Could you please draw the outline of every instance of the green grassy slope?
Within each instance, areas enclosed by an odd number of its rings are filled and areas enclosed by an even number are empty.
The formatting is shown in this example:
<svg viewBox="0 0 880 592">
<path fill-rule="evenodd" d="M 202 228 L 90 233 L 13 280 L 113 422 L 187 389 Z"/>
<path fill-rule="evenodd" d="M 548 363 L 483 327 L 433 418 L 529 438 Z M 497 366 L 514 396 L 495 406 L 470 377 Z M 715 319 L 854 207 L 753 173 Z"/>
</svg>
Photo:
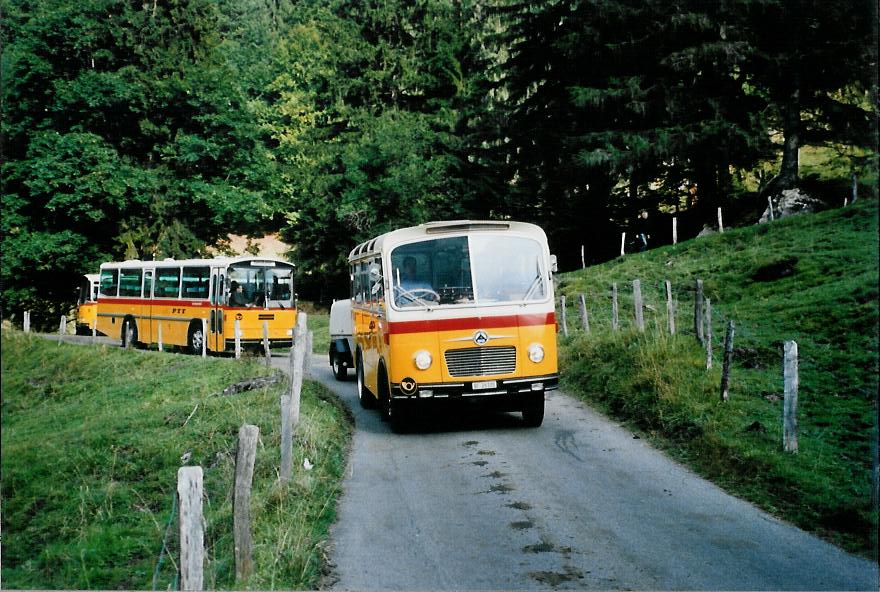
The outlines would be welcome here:
<svg viewBox="0 0 880 592">
<path fill-rule="evenodd" d="M 269 372 L 259 361 L 238 361 L 57 344 L 11 331 L 2 332 L 2 478 L 3 584 L 9 588 L 150 589 L 167 531 L 169 550 L 158 569 L 158 589 L 175 586 L 178 545 L 172 512 L 177 470 L 181 464 L 201 465 L 204 469 L 207 559 L 205 585 L 211 588 L 315 588 L 321 575 L 323 553 L 320 546 L 335 515 L 335 505 L 351 427 L 337 401 L 315 383 L 307 382 L 303 391 L 302 418 L 296 434 L 296 481 L 283 489 L 276 484 L 280 453 L 279 396 L 287 384 L 226 396 L 220 394 L 228 385 Z M 260 427 L 252 500 L 255 574 L 248 583 L 234 583 L 231 494 L 238 427 L 247 422 Z M 302 469 L 303 457 L 308 457 L 315 467 L 307 472 Z"/>
<path fill-rule="evenodd" d="M 642 253 L 560 276 L 560 293 L 567 295 L 570 338 L 559 338 L 565 388 L 640 429 L 699 471 L 732 491 L 793 522 L 860 553 L 876 552 L 876 509 L 870 507 L 870 478 L 878 377 L 878 203 L 863 201 L 854 207 L 789 218 L 766 225 L 743 228 Z M 797 340 L 800 349 L 799 454 L 782 452 L 782 343 Z M 698 277 L 713 305 L 714 368 L 706 371 L 706 355 L 693 336 L 693 285 Z M 730 400 L 722 404 L 719 394 L 722 343 L 727 319 L 736 323 Z M 646 304 L 646 331 L 641 334 L 634 329 L 631 280 L 639 278 Z M 663 280 L 671 280 L 677 304 L 677 335 L 668 336 Z M 579 293 L 585 293 L 593 332 L 581 333 L 575 303 Z M 611 331 L 611 285 L 616 281 L 620 294 L 621 331 Z"/>
</svg>

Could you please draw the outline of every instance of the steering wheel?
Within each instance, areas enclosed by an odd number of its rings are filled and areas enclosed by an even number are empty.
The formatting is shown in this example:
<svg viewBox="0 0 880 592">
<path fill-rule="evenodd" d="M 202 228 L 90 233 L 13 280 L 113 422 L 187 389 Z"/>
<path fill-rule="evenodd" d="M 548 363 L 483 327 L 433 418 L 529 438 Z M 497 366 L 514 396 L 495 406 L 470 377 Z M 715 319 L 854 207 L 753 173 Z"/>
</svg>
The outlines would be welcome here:
<svg viewBox="0 0 880 592">
<path fill-rule="evenodd" d="M 408 297 L 412 300 L 420 300 L 424 302 L 424 299 L 417 294 L 423 294 L 431 297 L 435 302 L 439 302 L 441 296 L 436 292 L 429 288 L 415 288 L 408 290 L 398 286 L 400 292 L 400 296 L 404 296 Z"/>
</svg>

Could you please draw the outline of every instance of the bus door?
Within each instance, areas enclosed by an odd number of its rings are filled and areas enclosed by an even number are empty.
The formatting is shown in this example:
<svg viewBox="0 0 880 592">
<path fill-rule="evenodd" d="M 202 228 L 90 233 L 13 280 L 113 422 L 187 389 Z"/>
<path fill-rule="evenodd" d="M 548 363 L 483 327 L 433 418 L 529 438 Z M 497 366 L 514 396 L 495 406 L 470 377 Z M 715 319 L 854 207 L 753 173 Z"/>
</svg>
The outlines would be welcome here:
<svg viewBox="0 0 880 592">
<path fill-rule="evenodd" d="M 225 296 L 225 276 L 224 269 L 220 268 L 212 268 L 211 285 L 210 310 L 208 328 L 209 333 L 207 345 L 210 350 L 221 352 L 225 350 L 225 325 L 224 312 L 222 306 Z"/>
<path fill-rule="evenodd" d="M 139 340 L 147 345 L 157 340 L 157 330 L 152 317 L 152 302 L 154 269 L 144 269 L 143 282 L 142 302 L 140 314 L 140 321 L 138 325 L 142 334 L 139 336 Z"/>
</svg>

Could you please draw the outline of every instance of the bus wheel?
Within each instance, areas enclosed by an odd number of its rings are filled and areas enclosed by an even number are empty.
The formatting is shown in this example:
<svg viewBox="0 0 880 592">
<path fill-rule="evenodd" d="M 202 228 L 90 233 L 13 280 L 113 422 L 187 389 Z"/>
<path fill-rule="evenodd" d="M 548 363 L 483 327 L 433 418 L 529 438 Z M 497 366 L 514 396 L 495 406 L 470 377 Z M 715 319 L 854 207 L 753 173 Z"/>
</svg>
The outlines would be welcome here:
<svg viewBox="0 0 880 592">
<path fill-rule="evenodd" d="M 190 353 L 194 355 L 201 355 L 203 344 L 205 337 L 201 323 L 194 322 L 190 324 L 188 332 L 188 348 Z"/>
<path fill-rule="evenodd" d="M 334 353 L 333 358 L 332 366 L 334 375 L 337 381 L 343 381 L 347 379 L 348 374 L 348 370 L 347 366 L 344 361 L 342 361 L 337 353 Z"/>
<path fill-rule="evenodd" d="M 131 319 L 127 318 L 122 322 L 121 333 L 121 347 L 125 348 L 129 346 L 134 347 L 138 344 L 137 324 Z M 128 342 L 128 336 L 129 328 L 131 331 L 131 343 Z"/>
<path fill-rule="evenodd" d="M 527 427 L 538 427 L 542 424 L 544 416 L 544 397 L 542 393 L 536 397 L 531 398 L 523 405 L 522 414 L 524 422 Z"/>
<path fill-rule="evenodd" d="M 363 370 L 363 361 L 360 352 L 358 352 L 357 357 L 356 369 L 357 385 L 358 398 L 361 406 L 366 409 L 374 408 L 376 404 L 376 400 L 374 397 L 365 386 Z"/>
<path fill-rule="evenodd" d="M 402 430 L 404 419 L 400 408 L 394 406 L 391 396 L 391 391 L 386 372 L 384 366 L 380 366 L 378 378 L 378 383 L 379 397 L 381 417 L 383 421 L 389 422 L 393 431 L 397 432 Z"/>
</svg>

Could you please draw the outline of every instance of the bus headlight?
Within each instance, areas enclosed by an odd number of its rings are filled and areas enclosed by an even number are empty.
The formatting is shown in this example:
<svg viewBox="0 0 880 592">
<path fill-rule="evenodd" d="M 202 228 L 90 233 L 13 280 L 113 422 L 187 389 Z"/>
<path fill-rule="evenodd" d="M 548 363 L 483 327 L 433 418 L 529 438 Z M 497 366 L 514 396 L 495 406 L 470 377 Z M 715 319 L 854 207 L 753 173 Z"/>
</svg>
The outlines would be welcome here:
<svg viewBox="0 0 880 592">
<path fill-rule="evenodd" d="M 530 360 L 534 363 L 540 363 L 544 358 L 545 354 L 544 349 L 539 343 L 534 343 L 529 346 L 528 351 L 528 355 Z"/>
<path fill-rule="evenodd" d="M 415 353 L 414 360 L 415 366 L 420 370 L 426 370 L 431 366 L 432 362 L 432 356 L 427 350 L 421 350 Z"/>
</svg>

